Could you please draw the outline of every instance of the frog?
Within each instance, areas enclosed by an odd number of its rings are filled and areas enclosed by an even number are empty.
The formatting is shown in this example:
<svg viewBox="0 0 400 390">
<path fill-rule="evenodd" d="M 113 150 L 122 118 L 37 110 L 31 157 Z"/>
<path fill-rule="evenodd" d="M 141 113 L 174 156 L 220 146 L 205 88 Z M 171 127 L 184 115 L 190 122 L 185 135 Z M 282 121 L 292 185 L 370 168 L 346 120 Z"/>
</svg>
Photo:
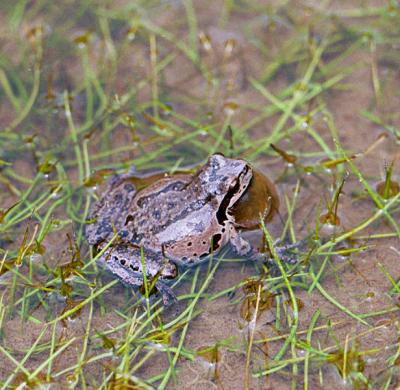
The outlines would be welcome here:
<svg viewBox="0 0 400 390">
<path fill-rule="evenodd" d="M 97 262 L 123 281 L 122 282 L 133 287 L 143 287 L 144 273 L 148 280 L 155 280 L 155 287 L 162 295 L 163 302 L 166 306 L 177 299 L 166 281 L 176 278 L 179 267 L 195 265 L 218 254 L 228 243 L 239 256 L 257 258 L 255 249 L 240 234 L 240 224 L 236 223 L 233 209 L 249 188 L 256 171 L 246 160 L 229 158 L 221 154 L 214 154 L 194 173 L 182 173 L 162 176 L 143 189 L 138 190 L 136 173 L 133 168 L 126 174 L 114 175 L 108 183 L 108 188 L 90 210 L 85 232 L 88 243 L 96 248 L 99 253 Z M 272 196 L 277 206 L 275 192 Z"/>
</svg>

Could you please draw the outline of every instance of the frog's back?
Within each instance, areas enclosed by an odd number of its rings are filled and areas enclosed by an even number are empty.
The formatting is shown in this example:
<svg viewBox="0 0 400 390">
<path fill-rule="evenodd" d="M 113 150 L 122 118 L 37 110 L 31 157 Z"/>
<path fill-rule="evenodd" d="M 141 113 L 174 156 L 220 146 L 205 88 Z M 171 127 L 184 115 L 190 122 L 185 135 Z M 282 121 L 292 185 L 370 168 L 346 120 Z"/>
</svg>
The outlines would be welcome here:
<svg viewBox="0 0 400 390">
<path fill-rule="evenodd" d="M 141 244 L 150 242 L 156 240 L 155 236 L 156 234 L 184 216 L 195 202 L 196 194 L 186 190 L 193 176 L 190 175 L 180 174 L 174 176 L 163 178 L 138 193 L 131 203 L 131 207 L 127 213 L 125 229 L 130 233 L 130 241 Z"/>
<path fill-rule="evenodd" d="M 129 209 L 136 194 L 136 187 L 130 183 L 125 181 L 120 175 L 115 175 L 110 181 L 107 190 L 101 199 L 93 205 L 87 219 L 89 223 L 86 225 L 85 234 L 90 245 L 96 245 L 103 241 L 111 239 L 115 231 L 122 229 L 125 222 L 126 216 Z"/>
</svg>

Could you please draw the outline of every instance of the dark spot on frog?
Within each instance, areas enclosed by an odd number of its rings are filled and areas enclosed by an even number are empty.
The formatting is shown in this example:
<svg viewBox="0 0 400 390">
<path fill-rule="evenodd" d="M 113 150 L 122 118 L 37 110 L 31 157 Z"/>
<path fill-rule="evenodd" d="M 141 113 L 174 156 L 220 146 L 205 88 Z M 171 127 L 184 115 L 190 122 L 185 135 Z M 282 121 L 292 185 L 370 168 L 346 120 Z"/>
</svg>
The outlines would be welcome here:
<svg viewBox="0 0 400 390">
<path fill-rule="evenodd" d="M 118 236 L 123 239 L 128 237 L 129 236 L 129 232 L 126 230 L 122 230 L 118 232 Z"/>
<path fill-rule="evenodd" d="M 108 223 L 101 223 L 96 231 L 96 235 L 99 236 L 103 234 L 103 233 L 107 233 L 111 227 Z"/>
<path fill-rule="evenodd" d="M 134 219 L 134 218 L 130 213 L 126 218 L 125 222 L 125 226 L 129 224 L 128 223 L 133 221 Z"/>
<path fill-rule="evenodd" d="M 117 193 L 114 195 L 114 199 L 113 201 L 118 204 L 121 203 L 121 202 L 123 198 L 122 194 L 121 193 Z"/>
<path fill-rule="evenodd" d="M 204 203 L 208 203 L 212 201 L 214 197 L 214 194 L 210 193 L 209 192 L 206 196 Z"/>
<path fill-rule="evenodd" d="M 219 241 L 221 240 L 222 236 L 221 234 L 215 234 L 214 236 L 213 234 L 212 241 L 212 250 L 216 251 L 219 247 Z"/>
<path fill-rule="evenodd" d="M 140 198 L 137 202 L 137 206 L 141 208 L 145 207 L 147 203 L 147 197 L 142 197 L 144 198 Z"/>
<path fill-rule="evenodd" d="M 119 261 L 122 266 L 125 266 L 126 262 L 126 260 L 124 259 L 120 259 Z"/>
<path fill-rule="evenodd" d="M 214 158 L 211 165 L 212 169 L 217 170 L 219 169 L 220 165 Z"/>
<path fill-rule="evenodd" d="M 131 263 L 129 266 L 130 269 L 134 271 L 138 271 L 139 269 L 140 268 L 136 265 L 135 267 L 135 265 Z"/>
<path fill-rule="evenodd" d="M 188 247 L 192 246 L 192 242 L 188 242 L 187 245 Z"/>
<path fill-rule="evenodd" d="M 155 219 L 160 219 L 161 215 L 161 214 L 160 210 L 156 209 L 157 210 L 153 210 L 152 215 Z"/>
<path fill-rule="evenodd" d="M 200 223 L 196 223 L 194 227 L 194 230 L 199 233 L 203 232 L 205 229 L 204 223 L 202 222 L 198 222 Z"/>
<path fill-rule="evenodd" d="M 112 259 L 112 260 L 114 263 L 119 261 L 119 260 L 117 256 L 113 256 Z"/>
<path fill-rule="evenodd" d="M 140 233 L 140 234 L 136 232 L 132 232 L 130 237 L 129 240 L 132 244 L 139 243 L 143 240 L 144 236 L 144 234 Z"/>
<path fill-rule="evenodd" d="M 98 239 L 97 239 L 96 243 L 100 240 L 105 239 L 109 234 L 111 230 L 112 233 L 112 228 L 111 224 L 107 222 L 102 222 L 104 223 L 100 223 L 100 224 L 96 231 L 96 234 L 95 234 Z"/>
</svg>

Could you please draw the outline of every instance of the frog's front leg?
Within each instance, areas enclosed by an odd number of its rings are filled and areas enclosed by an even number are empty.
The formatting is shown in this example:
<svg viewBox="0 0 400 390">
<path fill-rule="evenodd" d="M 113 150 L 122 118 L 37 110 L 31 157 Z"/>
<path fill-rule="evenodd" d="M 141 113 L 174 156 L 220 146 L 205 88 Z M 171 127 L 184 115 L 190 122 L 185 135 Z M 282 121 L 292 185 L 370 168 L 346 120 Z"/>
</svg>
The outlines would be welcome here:
<svg viewBox="0 0 400 390">
<path fill-rule="evenodd" d="M 230 244 L 231 243 L 236 253 L 241 256 L 246 257 L 253 258 L 254 255 L 256 251 L 254 250 L 249 242 L 243 238 L 242 238 L 240 234 L 233 225 L 232 223 L 229 227 Z"/>
<path fill-rule="evenodd" d="M 230 226 L 230 240 L 233 247 L 236 253 L 249 259 L 249 260 L 269 262 L 271 263 L 274 261 L 269 252 L 262 252 L 252 247 L 250 243 L 241 237 L 239 232 L 235 228 L 234 226 Z M 299 242 L 292 244 L 282 244 L 279 239 L 274 242 L 274 248 L 279 258 L 283 262 L 291 264 L 295 264 L 297 261 L 297 257 L 293 250 L 298 249 L 303 243 Z"/>
</svg>

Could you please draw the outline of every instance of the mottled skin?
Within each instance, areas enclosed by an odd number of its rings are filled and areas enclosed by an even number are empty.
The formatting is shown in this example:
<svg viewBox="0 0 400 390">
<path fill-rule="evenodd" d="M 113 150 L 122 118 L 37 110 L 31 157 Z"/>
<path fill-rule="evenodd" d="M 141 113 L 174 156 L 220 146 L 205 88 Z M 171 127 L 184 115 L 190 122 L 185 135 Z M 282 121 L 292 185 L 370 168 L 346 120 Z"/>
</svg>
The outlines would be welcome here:
<svg viewBox="0 0 400 390">
<path fill-rule="evenodd" d="M 150 279 L 158 274 L 157 289 L 162 293 L 165 304 L 174 296 L 162 280 L 175 278 L 177 272 L 175 264 L 192 264 L 204 260 L 212 253 L 216 253 L 229 241 L 239 255 L 250 255 L 252 251 L 250 245 L 239 236 L 231 209 L 248 187 L 253 174 L 252 168 L 246 161 L 227 158 L 218 154 L 210 157 L 206 164 L 194 175 L 180 174 L 163 178 L 158 180 L 140 192 L 136 192 L 135 187 L 129 180 L 134 174 L 117 175 L 112 178 L 104 195 L 92 208 L 89 218 L 92 222 L 87 225 L 86 234 L 89 244 L 94 245 L 101 251 L 114 236 L 114 240 L 98 260 L 109 270 L 130 286 L 142 286 L 143 278 L 141 247 L 143 251 L 146 274 Z"/>
</svg>

